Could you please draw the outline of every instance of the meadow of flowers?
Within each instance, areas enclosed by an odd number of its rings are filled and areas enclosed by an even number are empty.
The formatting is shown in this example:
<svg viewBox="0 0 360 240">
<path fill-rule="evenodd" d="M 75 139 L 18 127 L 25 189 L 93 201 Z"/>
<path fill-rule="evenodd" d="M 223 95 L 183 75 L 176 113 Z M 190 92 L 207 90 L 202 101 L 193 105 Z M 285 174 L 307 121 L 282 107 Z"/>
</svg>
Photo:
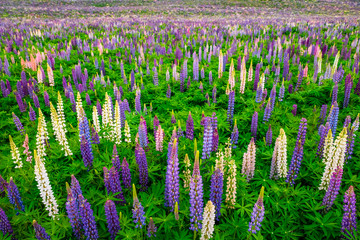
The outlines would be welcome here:
<svg viewBox="0 0 360 240">
<path fill-rule="evenodd" d="M 77 8 L 64 4 L 53 10 L 62 13 L 83 12 L 83 17 L 45 17 L 52 14 L 51 5 L 24 5 L 25 17 L 3 18 L 0 24 L 0 129 L 1 133 L 0 158 L 0 239 L 317 239 L 357 239 L 357 230 L 360 160 L 359 124 L 360 106 L 360 26 L 357 16 L 333 17 L 303 15 L 299 18 L 293 10 L 289 19 L 279 10 L 265 9 L 275 17 L 239 17 L 229 7 L 216 8 L 214 16 L 196 17 L 199 7 L 192 8 L 190 16 L 178 15 L 180 7 L 171 16 L 157 15 L 96 16 L 84 2 Z M 1 5 L 2 16 L 18 9 L 9 2 L 9 6 Z M 36 16 L 41 9 L 47 9 L 42 17 L 28 18 L 32 11 Z M 170 7 L 159 5 L 146 10 L 157 12 Z M 255 6 L 246 9 L 250 15 L 261 11 Z M 145 8 L 127 6 L 114 7 L 140 11 Z M 358 11 L 358 6 L 348 4 L 349 12 Z M 122 11 L 100 7 L 105 13 Z M 211 12 L 211 5 L 204 5 L 205 12 Z"/>
</svg>

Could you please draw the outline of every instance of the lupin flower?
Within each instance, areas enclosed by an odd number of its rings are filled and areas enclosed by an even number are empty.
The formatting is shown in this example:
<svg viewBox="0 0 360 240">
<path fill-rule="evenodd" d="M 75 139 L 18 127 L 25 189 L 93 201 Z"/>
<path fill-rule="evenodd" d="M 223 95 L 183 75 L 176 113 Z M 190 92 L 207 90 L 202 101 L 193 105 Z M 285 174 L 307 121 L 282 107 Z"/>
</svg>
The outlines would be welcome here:
<svg viewBox="0 0 360 240">
<path fill-rule="evenodd" d="M 235 102 L 235 91 L 231 91 L 229 94 L 228 108 L 227 113 L 227 120 L 229 123 L 231 127 L 233 123 L 234 106 Z"/>
<path fill-rule="evenodd" d="M 21 134 L 22 136 L 25 132 L 24 128 L 19 118 L 13 113 L 12 114 L 13 119 L 15 126 L 16 124 L 17 129 Z"/>
<path fill-rule="evenodd" d="M 213 132 L 212 143 L 212 151 L 215 152 L 218 150 L 219 138 L 219 136 L 217 128 L 215 128 Z"/>
<path fill-rule="evenodd" d="M 191 175 L 191 172 L 189 168 L 191 166 L 189 156 L 188 158 L 188 154 L 186 154 L 184 159 L 185 169 L 183 172 L 184 176 L 184 188 L 186 188 L 188 190 L 187 188 L 189 187 Z"/>
<path fill-rule="evenodd" d="M 284 97 L 285 91 L 284 81 L 283 79 L 282 84 L 279 91 L 279 102 L 282 102 Z"/>
<path fill-rule="evenodd" d="M 36 139 L 37 152 L 39 157 L 42 158 L 45 156 L 46 156 L 45 150 L 45 146 L 48 144 L 47 140 L 49 139 L 49 135 L 47 131 L 47 127 L 46 123 L 45 118 L 42 113 L 40 109 L 39 110 L 38 125 Z"/>
<path fill-rule="evenodd" d="M 144 209 L 137 196 L 135 185 L 133 183 L 133 210 L 132 208 L 134 223 L 136 224 L 136 228 L 140 227 L 141 229 L 145 224 L 145 218 L 146 220 Z"/>
<path fill-rule="evenodd" d="M 163 150 L 163 145 L 164 135 L 164 131 L 161 127 L 161 126 L 160 124 L 157 128 L 156 135 L 155 133 L 156 138 L 155 136 L 156 144 L 156 151 L 158 151 L 162 152 Z"/>
<path fill-rule="evenodd" d="M 256 140 L 257 133 L 258 119 L 258 112 L 255 111 L 252 117 L 251 130 L 252 136 L 255 137 Z"/>
<path fill-rule="evenodd" d="M 345 192 L 344 201 L 344 212 L 342 222 L 341 232 L 345 235 L 341 238 L 348 239 L 356 236 L 357 232 L 357 228 L 356 209 L 356 197 L 355 192 L 353 186 L 350 186 L 348 190 Z"/>
<path fill-rule="evenodd" d="M 248 231 L 254 234 L 258 231 L 260 231 L 261 223 L 263 221 L 265 212 L 263 201 L 264 199 L 264 187 L 262 187 L 260 192 L 259 197 L 257 201 L 254 206 L 253 211 L 251 216 L 251 220 L 249 224 L 249 228 Z"/>
<path fill-rule="evenodd" d="M 120 144 L 122 142 L 121 137 L 122 137 L 121 130 L 121 126 L 120 109 L 119 104 L 117 100 L 116 99 L 115 108 L 115 117 L 113 125 L 114 129 L 113 128 L 114 133 L 114 137 L 115 141 L 116 144 Z"/>
<path fill-rule="evenodd" d="M 79 209 L 79 203 L 78 198 L 75 194 L 73 190 L 70 188 L 68 183 L 66 182 L 67 197 L 66 208 L 68 217 L 74 233 L 77 239 L 81 239 L 83 235 L 82 230 L 83 226 L 81 221 Z"/>
<path fill-rule="evenodd" d="M 94 240 L 99 238 L 95 220 L 91 206 L 84 197 L 83 197 L 81 193 L 78 197 L 79 201 L 79 204 L 80 214 L 84 230 L 84 234 L 88 240 Z"/>
<path fill-rule="evenodd" d="M 146 191 L 148 187 L 148 168 L 147 161 L 144 149 L 138 144 L 136 144 L 135 151 L 135 155 L 136 161 L 138 165 L 139 169 L 139 175 L 141 187 L 140 191 Z"/>
<path fill-rule="evenodd" d="M 187 139 L 193 140 L 194 132 L 194 124 L 193 119 L 191 115 L 191 112 L 189 112 L 188 118 L 186 124 L 186 138 L 189 138 Z"/>
<path fill-rule="evenodd" d="M 266 134 L 266 144 L 267 146 L 271 146 L 272 142 L 272 133 L 271 124 L 269 124 L 269 126 L 268 130 Z"/>
<path fill-rule="evenodd" d="M 229 165 L 228 175 L 227 182 L 227 186 L 225 203 L 227 204 L 228 208 L 232 208 L 233 209 L 236 202 L 236 188 L 237 190 L 236 181 L 236 165 L 234 160 L 232 159 L 231 159 L 228 165 Z"/>
<path fill-rule="evenodd" d="M 197 231 L 202 228 L 202 224 L 201 223 L 202 219 L 203 207 L 203 188 L 202 177 L 200 173 L 199 162 L 199 151 L 197 151 L 195 159 L 195 162 L 192 176 L 190 182 L 190 219 L 191 225 L 190 229 L 194 231 Z"/>
<path fill-rule="evenodd" d="M 331 178 L 330 181 L 329 186 L 321 204 L 322 206 L 326 206 L 324 210 L 326 212 L 328 212 L 332 206 L 339 192 L 340 187 L 342 178 L 343 171 L 341 168 L 337 168 L 333 173 Z"/>
<path fill-rule="evenodd" d="M 212 175 L 211 179 L 211 183 L 210 198 L 211 202 L 215 205 L 216 213 L 216 220 L 219 220 L 219 216 L 221 215 L 220 209 L 221 210 L 222 197 L 223 191 L 223 174 L 219 168 L 217 168 Z"/>
<path fill-rule="evenodd" d="M 83 136 L 82 134 L 81 139 L 81 144 L 80 148 L 83 160 L 85 167 L 89 168 L 92 167 L 94 157 L 93 156 L 91 145 L 92 144 L 88 142 L 84 134 Z"/>
<path fill-rule="evenodd" d="M 38 224 L 36 220 L 33 220 L 33 226 L 35 230 L 35 235 L 38 240 L 49 240 L 51 239 L 49 235 L 48 235 L 43 227 L 39 224 Z"/>
<path fill-rule="evenodd" d="M 105 167 L 103 168 L 104 172 L 104 180 L 105 186 L 107 190 L 107 194 L 112 193 L 114 194 L 117 193 L 114 197 L 121 200 L 122 201 L 116 201 L 116 203 L 125 203 L 125 199 L 123 195 L 118 171 L 113 167 L 109 169 L 108 169 Z"/>
<path fill-rule="evenodd" d="M 248 146 L 247 152 L 244 153 L 243 157 L 242 170 L 242 174 L 246 175 L 247 177 L 247 181 L 251 180 L 253 178 L 255 171 L 255 166 L 256 152 L 256 148 L 254 138 L 251 138 L 251 140 Z"/>
<path fill-rule="evenodd" d="M 201 236 L 200 240 L 206 240 L 211 239 L 214 231 L 215 219 L 215 207 L 212 202 L 212 201 L 209 200 L 204 209 L 203 216 L 203 227 L 201 231 Z"/>
<path fill-rule="evenodd" d="M 325 140 L 327 136 L 330 129 L 330 124 L 328 122 L 324 125 L 326 126 L 321 125 L 320 128 L 321 131 L 319 132 L 320 138 L 318 146 L 317 153 L 318 157 L 321 159 L 323 158 L 324 148 Z"/>
<path fill-rule="evenodd" d="M 338 90 L 338 84 L 336 81 L 335 84 L 333 88 L 332 95 L 332 102 L 331 102 L 332 104 L 336 102 L 337 102 Z"/>
<path fill-rule="evenodd" d="M 280 133 L 279 136 L 276 141 L 273 154 L 271 166 L 270 179 L 274 177 L 277 179 L 280 177 L 286 177 L 287 171 L 287 141 L 285 133 L 283 129 L 280 129 Z"/>
<path fill-rule="evenodd" d="M 13 230 L 11 225 L 6 215 L 5 211 L 1 208 L 0 209 L 0 230 L 3 234 L 5 237 L 8 233 L 9 236 L 13 235 Z"/>
<path fill-rule="evenodd" d="M 168 84 L 168 88 L 166 93 L 166 97 L 169 98 L 171 98 L 171 91 L 170 84 Z"/>
<path fill-rule="evenodd" d="M 20 111 L 23 112 L 26 110 L 26 105 L 24 104 L 21 96 L 20 93 L 16 92 L 15 91 L 15 95 L 19 108 Z"/>
<path fill-rule="evenodd" d="M 59 211 L 58 212 L 58 207 L 52 188 L 50 184 L 49 178 L 42 159 L 38 156 L 36 150 L 34 150 L 34 155 L 35 163 L 34 170 L 35 174 L 35 178 L 38 184 L 38 187 L 40 191 L 40 195 L 42 198 L 43 203 L 45 206 L 47 211 L 49 211 L 49 216 L 55 219 L 55 218 Z"/>
<path fill-rule="evenodd" d="M 139 128 L 138 133 L 139 131 L 139 138 L 140 146 L 143 148 L 147 148 L 148 146 L 147 133 L 145 119 L 144 120 L 142 116 L 140 119 Z"/>
<path fill-rule="evenodd" d="M 21 168 L 23 165 L 23 163 L 22 163 L 19 151 L 12 138 L 10 134 L 9 137 L 9 138 L 11 150 L 12 159 L 13 159 L 15 164 L 16 164 L 15 168 Z"/>
<path fill-rule="evenodd" d="M 332 132 L 330 128 L 327 138 L 325 142 L 324 151 L 325 164 L 326 164 L 324 172 L 321 181 L 320 185 L 319 190 L 323 190 L 321 189 L 327 190 L 330 182 L 331 177 L 333 173 L 338 167 L 343 168 L 344 163 L 345 159 L 346 148 L 347 136 L 347 128 L 343 128 L 343 129 L 333 144 L 332 139 L 332 135 L 331 137 Z"/>
<path fill-rule="evenodd" d="M 293 115 L 294 116 L 296 116 L 297 110 L 297 105 L 295 104 L 294 103 L 293 108 L 291 112 Z"/>
<path fill-rule="evenodd" d="M 181 128 L 181 124 L 179 119 L 178 124 L 177 136 L 180 138 L 181 137 L 184 137 L 184 133 L 182 129 Z"/>
<path fill-rule="evenodd" d="M 231 134 L 231 140 L 232 148 L 235 149 L 237 148 L 238 138 L 239 136 L 239 132 L 237 126 L 237 120 L 235 120 L 234 129 L 233 127 L 233 132 Z"/>
<path fill-rule="evenodd" d="M 113 240 L 115 240 L 117 234 L 121 228 L 120 225 L 119 219 L 114 202 L 111 200 L 106 200 L 104 208 L 105 208 L 105 212 L 108 228 L 109 234 L 110 232 L 111 238 Z"/>
<path fill-rule="evenodd" d="M 272 110 L 271 107 L 271 99 L 270 97 L 266 105 L 263 118 L 263 123 L 264 123 L 270 120 Z"/>
<path fill-rule="evenodd" d="M 64 128 L 65 124 L 65 122 L 62 122 L 62 121 L 59 115 L 54 107 L 50 101 L 51 122 L 53 126 L 54 132 L 54 134 L 58 143 L 62 146 L 62 149 L 60 150 L 65 150 L 65 156 L 72 155 L 72 153 L 69 147 L 69 145 L 66 137 Z"/>
<path fill-rule="evenodd" d="M 154 117 L 153 124 L 154 136 L 156 142 L 156 134 L 158 127 L 160 124 L 158 117 L 156 115 Z"/>
<path fill-rule="evenodd" d="M 121 165 L 118 154 L 116 145 L 115 143 L 113 147 L 112 162 L 113 166 L 115 167 L 117 171 L 121 171 Z"/>
<path fill-rule="evenodd" d="M 130 143 L 131 141 L 130 127 L 129 126 L 126 120 L 125 123 L 125 130 L 124 128 L 125 136 L 125 142 Z"/>
<path fill-rule="evenodd" d="M 157 227 L 155 225 L 152 217 L 150 217 L 150 221 L 149 223 L 147 236 L 150 237 L 156 237 L 156 234 L 155 234 L 157 230 Z"/>
<path fill-rule="evenodd" d="M 174 139 L 172 146 L 170 157 L 167 167 L 166 179 L 165 184 L 166 184 L 165 189 L 165 206 L 171 207 L 173 212 L 174 210 L 175 202 L 179 202 L 179 172 L 178 151 L 178 146 L 177 139 Z"/>
<path fill-rule="evenodd" d="M 339 112 L 339 108 L 337 102 L 335 102 L 331 107 L 327 120 L 330 124 L 330 127 L 332 131 L 333 135 L 333 137 L 335 137 L 338 121 Z"/>
<path fill-rule="evenodd" d="M 94 144 L 100 144 L 100 138 L 97 131 L 93 125 L 91 128 L 91 141 L 92 139 L 91 143 Z"/>
<path fill-rule="evenodd" d="M 351 90 L 353 86 L 353 82 L 351 78 L 351 76 L 352 75 L 348 74 L 345 81 L 345 88 L 344 92 L 345 90 L 344 97 L 343 108 L 346 108 L 349 104 Z"/>
<path fill-rule="evenodd" d="M 17 214 L 19 214 L 19 210 L 22 211 L 26 210 L 24 208 L 24 207 L 19 191 L 13 180 L 12 176 L 7 186 L 8 196 L 10 203 L 14 205 L 15 209 L 17 212 Z"/>
<path fill-rule="evenodd" d="M 124 158 L 121 165 L 121 171 L 122 180 L 124 184 L 125 188 L 130 189 L 131 187 L 131 174 L 128 162 L 127 161 L 125 156 Z"/>
<path fill-rule="evenodd" d="M 29 115 L 30 121 L 35 121 L 36 119 L 36 114 L 32 107 L 31 106 L 29 102 Z"/>
<path fill-rule="evenodd" d="M 202 159 L 209 159 L 211 154 L 212 148 L 212 144 L 213 130 L 211 122 L 211 118 L 207 117 L 205 119 L 204 129 L 203 144 Z"/>
</svg>

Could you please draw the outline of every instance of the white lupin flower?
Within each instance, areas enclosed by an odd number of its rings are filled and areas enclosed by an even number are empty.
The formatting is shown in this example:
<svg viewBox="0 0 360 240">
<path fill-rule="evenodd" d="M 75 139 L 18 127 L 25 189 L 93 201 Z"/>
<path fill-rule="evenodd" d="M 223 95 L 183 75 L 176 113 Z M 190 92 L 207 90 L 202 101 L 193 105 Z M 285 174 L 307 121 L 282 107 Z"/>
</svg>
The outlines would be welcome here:
<svg viewBox="0 0 360 240">
<path fill-rule="evenodd" d="M 337 138 L 335 142 L 328 147 L 328 151 L 324 146 L 324 151 L 325 164 L 326 164 L 319 188 L 319 190 L 327 190 L 329 186 L 330 180 L 333 173 L 338 167 L 343 168 L 345 158 L 346 148 L 347 134 L 347 130 L 348 129 L 344 128 Z M 330 129 L 327 138 L 332 138 L 329 134 L 331 135 L 332 133 Z M 331 142 L 330 140 L 327 141 Z"/>
<path fill-rule="evenodd" d="M 42 73 L 40 69 L 40 66 L 38 66 L 37 75 L 38 83 L 40 83 L 38 84 L 43 83 L 43 77 Z"/>
<path fill-rule="evenodd" d="M 164 135 L 164 131 L 161 127 L 161 125 L 159 125 L 156 132 L 156 151 L 158 151 L 162 152 L 163 150 L 163 143 Z"/>
<path fill-rule="evenodd" d="M 245 58 L 243 57 L 241 65 L 241 69 L 240 80 L 241 83 L 240 88 L 240 93 L 242 93 L 243 94 L 245 90 L 246 78 L 246 73 Z"/>
<path fill-rule="evenodd" d="M 253 73 L 253 66 L 252 59 L 250 65 L 248 72 L 248 81 L 251 82 L 252 81 Z"/>
<path fill-rule="evenodd" d="M 248 177 L 247 178 L 248 181 L 253 178 L 255 170 L 255 166 L 256 148 L 255 143 L 253 138 L 252 138 L 248 146 L 247 152 L 243 155 L 242 174 L 244 174 Z"/>
<path fill-rule="evenodd" d="M 236 191 L 237 187 L 236 184 L 236 165 L 234 160 L 232 158 L 229 163 L 229 169 L 227 181 L 227 186 L 225 203 L 227 204 L 229 208 L 234 208 L 234 206 L 236 202 Z"/>
<path fill-rule="evenodd" d="M 38 187 L 40 191 L 40 195 L 47 211 L 49 211 L 49 216 L 53 218 L 53 220 L 58 213 L 58 206 L 51 187 L 47 172 L 46 171 L 42 158 L 40 158 L 37 154 L 35 149 L 34 151 L 34 155 L 35 163 L 34 170 L 35 174 L 35 178 L 38 184 Z"/>
<path fill-rule="evenodd" d="M 235 84 L 235 72 L 233 59 L 232 58 L 231 64 L 229 70 L 229 77 L 228 82 L 232 90 L 234 88 Z"/>
<path fill-rule="evenodd" d="M 325 163 L 329 161 L 332 157 L 334 149 L 334 145 L 332 131 L 333 130 L 329 129 L 328 133 L 325 139 L 324 145 L 323 156 L 322 162 Z"/>
<path fill-rule="evenodd" d="M 121 125 L 120 110 L 118 101 L 116 101 L 115 106 L 115 118 L 114 123 L 115 121 L 114 128 L 114 133 L 113 133 L 115 137 L 115 142 L 116 144 L 120 144 L 122 142 L 121 139 Z"/>
<path fill-rule="evenodd" d="M 77 119 L 79 123 L 81 119 L 80 118 L 80 109 L 83 108 L 82 101 L 81 97 L 80 92 L 77 92 L 77 96 L 76 105 Z"/>
<path fill-rule="evenodd" d="M 63 130 L 66 133 L 67 132 L 65 118 L 63 104 L 63 102 L 60 92 L 58 92 L 58 97 L 57 112 L 59 120 L 60 124 L 61 123 Z"/>
<path fill-rule="evenodd" d="M 222 150 L 220 150 L 216 153 L 215 168 L 216 169 L 220 169 L 220 170 L 224 175 L 224 160 L 225 156 Z"/>
<path fill-rule="evenodd" d="M 63 125 L 56 110 L 50 101 L 51 119 L 51 121 L 53 126 L 54 132 L 54 134 L 58 143 L 62 146 L 62 149 L 60 150 L 65 150 L 65 156 L 72 155 L 72 153 L 69 147 L 68 140 L 67 142 L 66 136 Z"/>
<path fill-rule="evenodd" d="M 211 239 L 214 231 L 215 219 L 215 207 L 211 201 L 209 200 L 204 209 L 203 215 L 203 219 L 201 232 L 201 236 L 200 240 L 206 240 Z"/>
<path fill-rule="evenodd" d="M 280 177 L 286 177 L 287 175 L 287 139 L 285 133 L 283 129 L 280 129 L 279 142 L 277 152 L 278 150 L 277 159 L 277 175 Z"/>
<path fill-rule="evenodd" d="M 14 167 L 16 168 L 20 168 L 24 165 L 23 164 L 21 160 L 19 151 L 12 138 L 10 134 L 9 137 L 11 150 L 12 160 L 13 158 L 14 162 L 17 166 Z"/>
<path fill-rule="evenodd" d="M 92 112 L 93 122 L 94 126 L 97 132 L 99 133 L 101 129 L 100 124 L 98 112 L 96 106 L 93 106 L 93 114 Z"/>
<path fill-rule="evenodd" d="M 38 126 L 36 138 L 36 143 L 38 155 L 41 159 L 45 156 L 46 156 L 45 147 L 49 138 L 48 134 L 47 129 L 45 118 L 42 113 L 40 107 L 39 109 Z"/>
<path fill-rule="evenodd" d="M 125 142 L 130 143 L 131 141 L 130 127 L 129 126 L 126 120 L 125 123 L 125 130 L 124 128 L 125 136 Z"/>
<path fill-rule="evenodd" d="M 219 61 L 218 74 L 218 78 L 221 78 L 222 77 L 223 69 L 223 55 L 221 50 L 220 49 L 219 57 Z"/>
<path fill-rule="evenodd" d="M 105 103 L 104 103 L 102 119 L 103 120 L 102 124 L 102 128 L 105 129 L 107 129 L 107 131 L 104 131 L 104 137 L 110 141 L 114 141 L 115 136 L 113 133 L 114 125 L 114 121 L 112 111 L 112 104 L 110 99 L 107 93 L 105 93 Z"/>
</svg>

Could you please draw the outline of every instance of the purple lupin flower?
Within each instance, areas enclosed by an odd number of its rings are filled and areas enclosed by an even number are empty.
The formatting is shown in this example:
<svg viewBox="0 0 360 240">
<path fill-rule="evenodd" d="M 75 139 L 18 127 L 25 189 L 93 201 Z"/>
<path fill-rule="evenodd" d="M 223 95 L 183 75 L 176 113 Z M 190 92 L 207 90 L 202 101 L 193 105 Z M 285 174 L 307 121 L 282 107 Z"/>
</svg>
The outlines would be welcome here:
<svg viewBox="0 0 360 240">
<path fill-rule="evenodd" d="M 15 126 L 16 124 L 17 130 L 22 134 L 20 135 L 24 135 L 25 131 L 23 126 L 19 118 L 13 113 L 12 114 L 13 119 Z"/>
<path fill-rule="evenodd" d="M 19 212 L 19 211 L 23 211 L 25 210 L 20 194 L 18 189 L 16 185 L 13 180 L 12 176 L 7 186 L 8 196 L 10 203 L 14 205 L 15 209 L 18 212 L 16 213 L 18 216 Z"/>
<path fill-rule="evenodd" d="M 319 123 L 320 125 L 323 124 L 326 117 L 327 109 L 327 105 L 325 104 L 326 105 L 322 105 L 319 118 Z"/>
<path fill-rule="evenodd" d="M 231 91 L 229 94 L 228 108 L 227 113 L 227 120 L 229 123 L 231 128 L 233 124 L 234 105 L 235 101 L 235 91 Z"/>
<path fill-rule="evenodd" d="M 271 116 L 271 103 L 270 99 L 271 101 L 270 97 L 266 105 L 263 118 L 263 123 L 267 122 L 267 120 L 268 122 Z"/>
<path fill-rule="evenodd" d="M 216 127 L 213 132 L 212 143 L 212 150 L 213 152 L 217 152 L 218 149 L 219 139 L 218 129 Z"/>
<path fill-rule="evenodd" d="M 98 133 L 95 128 L 96 127 L 92 126 L 91 131 L 91 136 L 92 144 L 100 144 L 100 139 Z"/>
<path fill-rule="evenodd" d="M 272 112 L 274 109 L 274 108 L 276 97 L 276 84 L 274 84 L 272 89 L 270 93 L 271 110 Z M 254 137 L 256 137 L 255 135 Z"/>
<path fill-rule="evenodd" d="M 331 128 L 333 135 L 333 139 L 335 136 L 338 123 L 339 109 L 337 102 L 335 102 L 332 106 L 329 113 L 327 120 L 330 124 L 330 128 Z"/>
<path fill-rule="evenodd" d="M 86 93 L 86 99 L 87 105 L 91 106 L 91 101 L 90 97 L 88 93 Z"/>
<path fill-rule="evenodd" d="M 190 179 L 190 219 L 191 225 L 190 229 L 194 231 L 199 231 L 202 227 L 201 221 L 203 220 L 203 189 L 202 176 L 200 175 L 199 162 L 199 151 L 197 151 L 195 159 L 194 168 L 193 173 Z"/>
<path fill-rule="evenodd" d="M 144 149 L 138 144 L 136 144 L 135 151 L 135 155 L 136 161 L 138 165 L 139 169 L 139 176 L 140 180 L 139 181 L 141 186 L 140 191 L 146 191 L 148 187 L 148 170 L 147 161 Z"/>
<path fill-rule="evenodd" d="M 257 134 L 258 118 L 258 112 L 255 111 L 252 117 L 251 130 L 251 135 L 256 139 Z"/>
<path fill-rule="evenodd" d="M 193 140 L 194 126 L 193 117 L 192 119 L 191 112 L 189 112 L 188 118 L 186 122 L 186 138 L 191 139 L 189 140 Z"/>
<path fill-rule="evenodd" d="M 235 149 L 238 147 L 236 146 L 238 142 L 239 132 L 237 127 L 237 123 L 235 119 L 235 122 L 232 134 L 231 135 L 231 144 L 233 149 Z"/>
<path fill-rule="evenodd" d="M 284 97 L 285 91 L 284 81 L 283 81 L 279 91 L 279 102 L 282 102 Z"/>
<path fill-rule="evenodd" d="M 321 205 L 324 206 L 325 206 L 324 212 L 328 212 L 332 206 L 339 192 L 340 187 L 342 178 L 343 171 L 342 169 L 338 167 L 333 173 L 330 180 L 329 186 L 326 193 L 324 197 Z"/>
<path fill-rule="evenodd" d="M 347 130 L 347 141 L 346 150 L 345 157 L 346 155 L 346 160 L 350 160 L 352 157 L 354 145 L 354 140 L 355 134 L 354 136 L 355 128 L 354 124 L 350 128 L 350 123 Z"/>
<path fill-rule="evenodd" d="M 116 145 L 117 144 L 114 144 L 112 157 L 112 161 L 113 165 L 117 171 L 121 171 L 121 164 L 119 159 L 117 150 Z"/>
<path fill-rule="evenodd" d="M 77 196 L 82 195 L 82 191 L 80 185 L 78 181 L 74 175 L 72 175 L 71 178 L 71 190 L 74 197 L 77 201 L 78 203 L 79 201 L 79 197 Z"/>
<path fill-rule="evenodd" d="M 23 112 L 26 110 L 26 107 L 23 102 L 21 95 L 17 92 L 15 92 L 16 99 L 19 107 L 19 109 L 22 113 Z"/>
<path fill-rule="evenodd" d="M 11 225 L 6 215 L 5 211 L 1 208 L 0 209 L 0 230 L 3 234 L 5 237 L 8 233 L 8 235 L 13 235 L 13 230 Z"/>
<path fill-rule="evenodd" d="M 51 239 L 49 235 L 48 235 L 43 227 L 39 224 L 38 224 L 36 220 L 33 220 L 33 226 L 35 230 L 35 235 L 38 240 L 49 240 Z"/>
<path fill-rule="evenodd" d="M 209 159 L 211 154 L 212 149 L 212 145 L 213 129 L 211 122 L 211 118 L 209 117 L 205 117 L 204 131 L 203 140 L 203 144 L 202 159 Z"/>
<path fill-rule="evenodd" d="M 109 176 L 111 192 L 115 194 L 116 193 L 117 193 L 114 197 L 120 200 L 121 201 L 116 201 L 116 203 L 120 203 L 123 204 L 125 203 L 125 199 L 123 194 L 121 185 L 120 180 L 119 172 L 113 167 L 109 169 Z"/>
<path fill-rule="evenodd" d="M 178 151 L 178 146 L 177 139 L 174 139 L 172 146 L 170 157 L 167 167 L 165 186 L 165 206 L 170 207 L 171 207 L 172 211 L 174 211 L 175 203 L 180 201 L 179 200 L 179 172 Z"/>
<path fill-rule="evenodd" d="M 222 197 L 223 191 L 223 174 L 219 168 L 217 168 L 212 175 L 211 180 L 210 200 L 214 205 L 216 209 L 216 220 L 219 221 L 219 217 L 221 214 L 220 210 L 221 210 Z"/>
<path fill-rule="evenodd" d="M 298 176 L 299 170 L 300 169 L 303 158 L 303 147 L 305 142 L 307 127 L 307 120 L 304 118 L 302 118 L 300 124 L 297 137 L 296 146 L 295 146 L 292 158 L 288 172 L 286 182 L 290 183 L 291 186 L 295 185 L 295 181 Z"/>
<path fill-rule="evenodd" d="M 119 219 L 114 202 L 111 200 L 106 200 L 104 208 L 105 208 L 105 212 L 108 228 L 109 234 L 110 232 L 111 238 L 113 240 L 115 240 L 117 234 L 121 228 L 120 225 Z"/>
<path fill-rule="evenodd" d="M 272 133 L 271 124 L 269 124 L 269 126 L 268 130 L 266 134 L 266 144 L 267 146 L 271 146 L 272 142 Z"/>
<path fill-rule="evenodd" d="M 343 215 L 341 231 L 344 235 L 343 238 L 345 239 L 349 237 L 353 237 L 356 235 L 357 229 L 356 208 L 356 197 L 353 186 L 350 186 L 348 190 L 345 192 L 344 201 L 344 215 Z"/>
<path fill-rule="evenodd" d="M 148 231 L 147 235 L 149 238 L 153 236 L 154 237 L 156 237 L 157 227 L 155 225 L 152 217 L 150 217 L 150 223 L 149 221 Z"/>
<path fill-rule="evenodd" d="M 353 82 L 350 74 L 348 74 L 345 81 L 345 85 L 344 96 L 343 108 L 346 108 L 347 107 L 349 103 L 350 95 L 353 84 Z"/>
<path fill-rule="evenodd" d="M 169 98 L 171 98 L 171 91 L 170 84 L 168 84 L 168 88 L 166 93 L 166 97 Z"/>
<path fill-rule="evenodd" d="M 80 194 L 78 197 L 79 201 L 79 206 L 81 219 L 83 224 L 84 232 L 85 237 L 86 235 L 86 239 L 91 240 L 97 239 L 99 238 L 95 220 L 91 206 L 84 197 Z"/>
<path fill-rule="evenodd" d="M 77 239 L 81 239 L 82 235 L 83 236 L 82 232 L 82 228 L 83 228 L 80 216 L 79 208 L 79 204 L 77 198 L 69 186 L 66 182 L 66 187 L 68 195 L 67 196 L 66 208 L 69 220 L 72 227 L 74 233 Z"/>
<path fill-rule="evenodd" d="M 140 227 L 141 229 L 145 224 L 145 218 L 146 220 L 144 209 L 142 205 L 138 199 L 135 186 L 133 183 L 133 210 L 132 208 L 134 223 L 136 224 L 136 228 Z"/>
<path fill-rule="evenodd" d="M 100 116 L 102 116 L 102 108 L 100 103 L 98 99 L 96 105 L 97 108 L 97 111 Z"/>
<path fill-rule="evenodd" d="M 317 154 L 320 159 L 322 159 L 323 155 L 323 152 L 325 141 L 326 138 L 330 129 L 330 125 L 328 121 L 325 126 L 321 125 L 320 128 L 319 134 L 320 136 L 320 140 L 318 145 Z"/>
<path fill-rule="evenodd" d="M 140 91 L 137 90 L 136 93 L 137 91 L 135 99 L 135 109 L 137 113 L 140 113 L 141 111 L 141 99 L 140 101 L 141 96 Z"/>
<path fill-rule="evenodd" d="M 40 108 L 40 105 L 39 100 L 36 94 L 34 93 L 33 92 L 32 97 L 34 105 L 36 108 Z"/>
<path fill-rule="evenodd" d="M 293 91 L 293 85 L 291 84 L 289 84 L 288 88 L 288 92 L 291 94 Z"/>
<path fill-rule="evenodd" d="M 36 119 L 36 114 L 32 107 L 31 106 L 29 102 L 29 115 L 30 121 L 35 121 Z"/>
<path fill-rule="evenodd" d="M 332 104 L 335 102 L 337 102 L 338 90 L 338 84 L 336 81 L 335 84 L 333 88 L 332 95 Z"/>
<path fill-rule="evenodd" d="M 125 188 L 130 189 L 131 187 L 131 174 L 128 162 L 127 163 L 126 157 L 124 157 L 122 162 L 121 169 L 121 174 L 123 183 Z"/>
<path fill-rule="evenodd" d="M 49 96 L 46 90 L 44 92 L 44 99 L 45 105 L 49 107 L 50 105 Z M 37 107 L 35 103 L 34 103 L 35 105 L 35 107 Z M 35 100 L 33 101 L 35 102 Z"/>
<path fill-rule="evenodd" d="M 92 151 L 91 145 L 86 138 L 85 135 L 82 135 L 81 138 L 81 144 L 80 148 L 83 160 L 85 167 L 89 168 L 92 167 L 93 159 L 94 159 Z"/>
<path fill-rule="evenodd" d="M 294 116 L 296 116 L 297 112 L 297 105 L 295 104 L 294 103 L 293 108 L 291 112 L 293 115 Z"/>
<path fill-rule="evenodd" d="M 254 234 L 258 231 L 260 231 L 261 223 L 263 221 L 265 212 L 263 201 L 264 197 L 264 187 L 262 187 L 257 201 L 254 206 L 253 211 L 251 216 L 251 220 L 249 223 L 249 227 L 248 231 Z"/>
<path fill-rule="evenodd" d="M 139 134 L 139 138 L 140 146 L 143 148 L 147 148 L 148 146 L 147 133 L 145 120 L 141 115 L 139 126 L 139 131 L 138 129 Z"/>
</svg>

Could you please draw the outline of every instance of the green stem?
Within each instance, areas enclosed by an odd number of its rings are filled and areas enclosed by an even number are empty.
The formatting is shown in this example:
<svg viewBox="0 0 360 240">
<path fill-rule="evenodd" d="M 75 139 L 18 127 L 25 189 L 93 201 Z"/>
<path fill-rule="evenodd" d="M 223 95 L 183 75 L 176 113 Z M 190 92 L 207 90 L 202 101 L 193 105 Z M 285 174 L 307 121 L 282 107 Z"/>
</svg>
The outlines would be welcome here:
<svg viewBox="0 0 360 240">
<path fill-rule="evenodd" d="M 194 234 L 194 240 L 196 240 L 197 231 L 195 229 Z"/>
</svg>

